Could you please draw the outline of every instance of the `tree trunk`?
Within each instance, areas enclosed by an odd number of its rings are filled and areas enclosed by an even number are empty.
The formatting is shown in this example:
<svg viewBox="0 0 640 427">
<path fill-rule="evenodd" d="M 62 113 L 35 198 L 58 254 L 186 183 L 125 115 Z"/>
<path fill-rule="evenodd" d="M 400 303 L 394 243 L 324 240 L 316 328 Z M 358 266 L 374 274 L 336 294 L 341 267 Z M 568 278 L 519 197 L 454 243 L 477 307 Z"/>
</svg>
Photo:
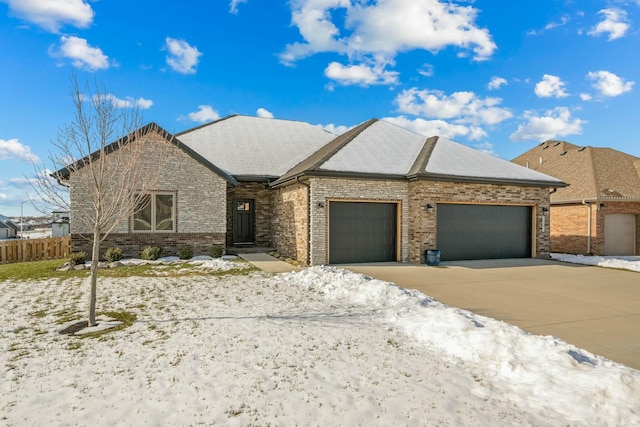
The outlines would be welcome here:
<svg viewBox="0 0 640 427">
<path fill-rule="evenodd" d="M 97 280 L 100 245 L 100 232 L 95 230 L 93 237 L 93 242 L 91 262 L 90 273 L 90 290 L 89 313 L 88 326 L 96 326 L 96 307 L 97 285 Z"/>
</svg>

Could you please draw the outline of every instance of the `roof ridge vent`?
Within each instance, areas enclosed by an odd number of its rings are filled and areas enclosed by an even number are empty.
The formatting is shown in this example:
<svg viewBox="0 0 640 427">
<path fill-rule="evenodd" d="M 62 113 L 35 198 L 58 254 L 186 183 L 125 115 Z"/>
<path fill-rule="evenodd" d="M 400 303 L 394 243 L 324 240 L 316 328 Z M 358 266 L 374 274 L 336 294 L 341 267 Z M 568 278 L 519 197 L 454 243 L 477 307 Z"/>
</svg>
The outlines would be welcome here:
<svg viewBox="0 0 640 427">
<path fill-rule="evenodd" d="M 557 142 L 553 145 L 555 146 L 559 146 L 561 143 L 562 142 Z"/>
<path fill-rule="evenodd" d="M 580 147 L 577 151 L 581 152 L 582 151 L 583 151 L 588 147 L 584 146 L 582 147 Z"/>
</svg>

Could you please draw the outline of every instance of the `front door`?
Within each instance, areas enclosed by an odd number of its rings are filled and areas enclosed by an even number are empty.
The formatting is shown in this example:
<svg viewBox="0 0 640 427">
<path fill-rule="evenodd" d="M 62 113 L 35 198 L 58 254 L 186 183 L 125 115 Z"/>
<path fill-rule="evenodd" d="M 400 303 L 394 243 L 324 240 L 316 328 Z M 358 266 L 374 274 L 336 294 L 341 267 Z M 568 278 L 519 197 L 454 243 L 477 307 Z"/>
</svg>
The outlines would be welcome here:
<svg viewBox="0 0 640 427">
<path fill-rule="evenodd" d="M 255 229 L 254 199 L 235 199 L 233 206 L 234 212 L 233 221 L 234 219 L 233 228 L 234 244 L 250 244 L 254 243 L 255 237 L 254 231 Z"/>
</svg>

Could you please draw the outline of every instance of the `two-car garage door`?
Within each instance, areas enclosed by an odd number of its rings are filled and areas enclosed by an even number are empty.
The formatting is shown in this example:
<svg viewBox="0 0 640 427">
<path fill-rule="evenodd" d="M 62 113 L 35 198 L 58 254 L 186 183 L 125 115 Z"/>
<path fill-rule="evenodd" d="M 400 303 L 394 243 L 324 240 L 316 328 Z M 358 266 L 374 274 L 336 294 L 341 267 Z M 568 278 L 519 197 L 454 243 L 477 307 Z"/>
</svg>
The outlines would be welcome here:
<svg viewBox="0 0 640 427">
<path fill-rule="evenodd" d="M 437 244 L 440 251 L 442 260 L 462 260 L 485 259 L 514 258 L 526 258 L 531 257 L 532 242 L 532 208 L 528 206 L 479 205 L 471 204 L 437 204 Z"/>
</svg>

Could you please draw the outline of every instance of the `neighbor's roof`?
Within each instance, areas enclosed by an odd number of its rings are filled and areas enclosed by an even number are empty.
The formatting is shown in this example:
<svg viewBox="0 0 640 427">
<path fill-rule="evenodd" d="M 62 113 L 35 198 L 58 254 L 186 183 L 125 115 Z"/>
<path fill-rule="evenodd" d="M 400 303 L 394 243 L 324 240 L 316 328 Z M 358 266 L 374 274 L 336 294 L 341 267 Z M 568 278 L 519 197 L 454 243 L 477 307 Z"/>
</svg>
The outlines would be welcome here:
<svg viewBox="0 0 640 427">
<path fill-rule="evenodd" d="M 388 122 L 372 119 L 343 134 L 289 171 L 273 184 L 278 185 L 303 175 L 333 175 L 394 177 L 411 179 L 422 178 L 486 182 L 513 183 L 522 185 L 561 186 L 565 185 L 559 180 L 528 169 L 441 137 L 426 138 Z"/>
<path fill-rule="evenodd" d="M 1 215 L 0 216 L 0 228 L 7 228 L 17 230 L 19 230 L 19 227 L 14 223 L 8 217 Z"/>
<path fill-rule="evenodd" d="M 522 155 L 515 158 L 513 162 L 556 177 L 570 184 L 569 187 L 560 189 L 552 195 L 551 201 L 556 203 L 589 200 L 640 200 L 640 158 L 609 148 L 581 147 L 562 141 L 545 141 Z"/>
<path fill-rule="evenodd" d="M 237 178 L 277 178 L 302 161 L 335 138 L 335 135 L 319 127 L 304 122 L 234 115 L 177 134 L 181 142 L 197 152 L 210 162 Z"/>
</svg>

